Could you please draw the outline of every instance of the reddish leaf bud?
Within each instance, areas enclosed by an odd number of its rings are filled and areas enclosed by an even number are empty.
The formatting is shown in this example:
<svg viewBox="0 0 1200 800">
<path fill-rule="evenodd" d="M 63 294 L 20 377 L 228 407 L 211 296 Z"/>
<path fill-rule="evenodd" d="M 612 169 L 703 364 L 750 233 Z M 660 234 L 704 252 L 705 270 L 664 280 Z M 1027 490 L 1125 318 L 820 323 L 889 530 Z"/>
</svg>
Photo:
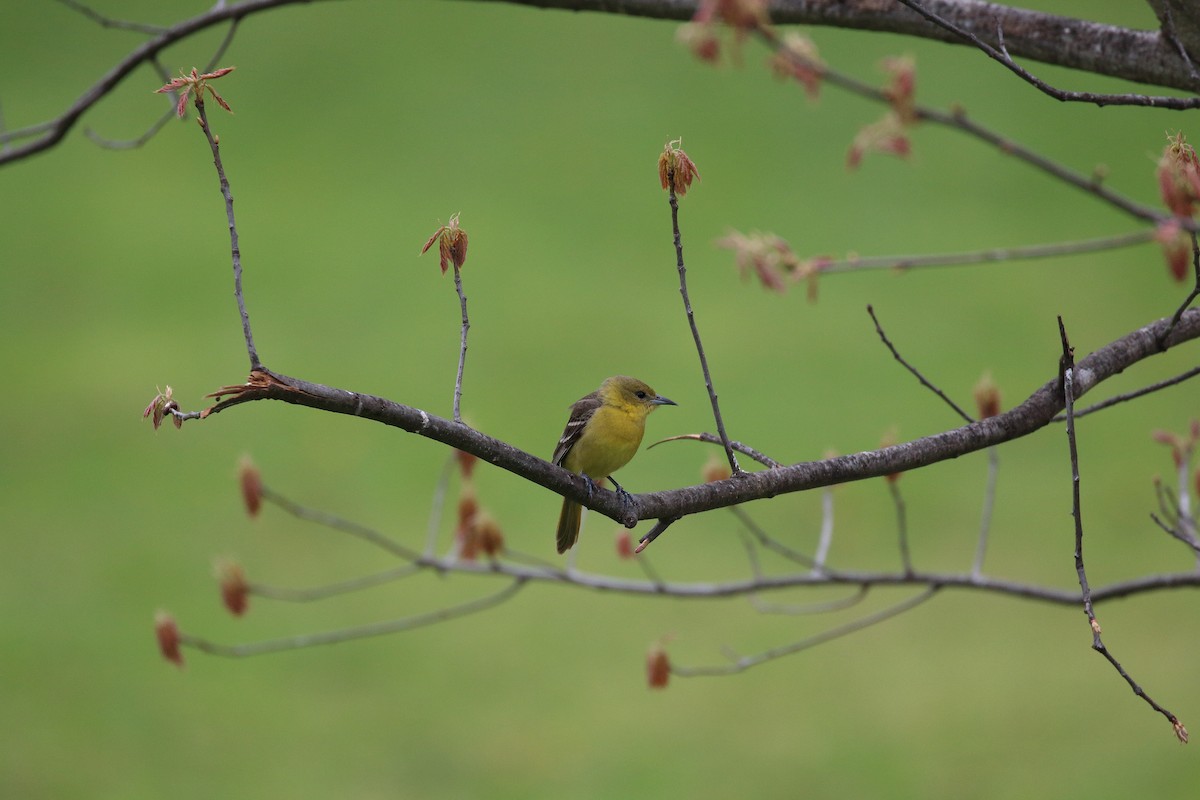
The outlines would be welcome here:
<svg viewBox="0 0 1200 800">
<path fill-rule="evenodd" d="M 504 537 L 501 529 L 496 521 L 486 512 L 480 512 L 477 518 L 478 541 L 479 547 L 488 557 L 495 558 L 504 550 Z"/>
<path fill-rule="evenodd" d="M 155 616 L 155 632 L 160 652 L 163 657 L 180 668 L 184 666 L 180 643 L 180 634 L 174 618 L 168 613 L 160 610 Z"/>
<path fill-rule="evenodd" d="M 1173 726 L 1177 737 L 1181 743 L 1185 744 L 1189 742 L 1189 737 L 1187 729 L 1178 719 L 1173 720 Z"/>
<path fill-rule="evenodd" d="M 249 585 L 245 578 L 244 572 L 240 564 L 232 561 L 222 561 L 217 564 L 216 570 L 223 604 L 234 616 L 243 616 L 248 607 Z"/>
<path fill-rule="evenodd" d="M 1186 280 L 1189 266 L 1193 256 L 1193 249 L 1190 233 L 1180 225 L 1176 219 L 1171 219 L 1158 225 L 1154 237 L 1161 245 L 1164 257 L 1171 275 L 1175 281 L 1181 283 Z"/>
<path fill-rule="evenodd" d="M 1172 432 L 1164 430 L 1159 429 L 1152 431 L 1152 438 L 1157 442 L 1165 445 L 1171 448 L 1173 461 L 1177 469 L 1183 464 L 1185 457 L 1185 453 L 1187 446 L 1183 439 Z"/>
<path fill-rule="evenodd" d="M 474 517 L 467 525 L 460 525 L 455 533 L 456 550 L 459 558 L 468 561 L 473 561 L 477 558 L 481 548 L 481 544 L 478 527 L 474 523 Z"/>
<path fill-rule="evenodd" d="M 1168 136 L 1168 143 L 1157 165 L 1156 173 L 1161 197 L 1164 203 L 1176 216 L 1189 217 L 1194 213 L 1196 200 L 1200 197 L 1200 162 L 1193 147 L 1187 143 L 1185 136 L 1180 132 L 1173 136 Z"/>
<path fill-rule="evenodd" d="M 973 392 L 980 419 L 997 416 L 1000 412 L 1001 398 L 999 390 L 993 380 L 990 372 L 985 372 L 975 386 Z"/>
<path fill-rule="evenodd" d="M 465 451 L 459 450 L 455 450 L 455 457 L 458 463 L 460 471 L 464 480 L 470 480 L 472 476 L 474 467 L 478 459 L 476 456 Z"/>
<path fill-rule="evenodd" d="M 439 263 L 442 273 L 445 273 L 451 264 L 458 270 L 464 265 L 467 254 L 468 237 L 466 232 L 459 227 L 459 213 L 454 213 L 446 225 L 441 225 L 422 247 L 420 254 L 427 252 L 436 241 L 439 245 Z"/>
<path fill-rule="evenodd" d="M 634 550 L 631 532 L 627 529 L 621 528 L 617 530 L 615 537 L 615 549 L 618 557 L 623 560 L 628 560 L 634 558 Z"/>
<path fill-rule="evenodd" d="M 705 0 L 706 4 L 713 6 L 713 12 L 715 17 L 724 21 L 731 27 L 743 31 L 750 31 L 768 24 L 766 0 Z"/>
<path fill-rule="evenodd" d="M 781 78 L 793 78 L 804 86 L 806 94 L 810 100 L 816 100 L 819 94 L 820 84 L 824 74 L 825 66 L 819 55 L 817 48 L 811 39 L 797 32 L 788 32 L 783 39 L 783 46 L 769 59 L 768 63 L 774 74 Z"/>
<path fill-rule="evenodd" d="M 190 73 L 181 72 L 181 76 L 170 81 L 155 91 L 157 93 L 164 93 L 176 91 L 182 89 L 176 108 L 176 113 L 181 119 L 184 115 L 188 98 L 192 96 L 196 105 L 202 105 L 206 90 L 222 108 L 232 113 L 229 105 L 212 87 L 208 82 L 222 77 L 233 71 L 234 67 L 216 69 L 212 72 L 201 74 L 193 67 Z"/>
<path fill-rule="evenodd" d="M 263 495 L 263 486 L 260 472 L 249 456 L 244 456 L 239 463 L 239 482 L 245 507 L 251 519 L 257 516 L 261 508 Z"/>
<path fill-rule="evenodd" d="M 159 390 L 155 396 L 143 412 L 143 419 L 151 417 L 153 427 L 156 431 L 161 425 L 163 420 L 167 415 L 171 415 L 177 428 L 181 426 L 182 421 L 172 413 L 178 410 L 179 406 L 172 398 L 173 391 L 169 384 L 165 390 Z"/>
<path fill-rule="evenodd" d="M 701 472 L 703 481 L 707 483 L 723 480 L 730 478 L 732 474 L 731 469 L 727 461 L 718 457 L 715 453 L 711 453 L 703 466 Z"/>
<path fill-rule="evenodd" d="M 888 112 L 883 118 L 860 129 L 853 141 L 847 157 L 847 167 L 852 170 L 858 167 L 866 153 L 875 152 L 906 158 L 911 153 L 911 146 L 905 129 L 909 123 L 893 109 Z"/>
<path fill-rule="evenodd" d="M 461 528 L 471 525 L 479 511 L 479 507 L 473 486 L 469 485 L 463 485 L 460 495 L 457 509 L 458 517 L 458 526 Z"/>
<path fill-rule="evenodd" d="M 903 122 L 908 124 L 916 121 L 915 104 L 915 61 L 910 57 L 889 57 L 882 61 L 881 67 L 891 78 L 884 91 L 897 117 Z"/>
<path fill-rule="evenodd" d="M 683 25 L 678 29 L 677 40 L 688 48 L 698 59 L 710 63 L 715 63 L 719 60 L 720 52 L 720 45 L 719 40 L 710 23 L 691 22 Z"/>
<path fill-rule="evenodd" d="M 683 150 L 678 147 L 681 141 L 677 139 L 666 144 L 658 162 L 658 168 L 661 186 L 664 190 L 669 189 L 679 196 L 683 196 L 691 186 L 693 179 L 700 178 L 696 166 Z"/>
<path fill-rule="evenodd" d="M 661 643 L 654 643 L 648 650 L 646 658 L 646 670 L 648 686 L 653 689 L 663 689 L 668 685 L 670 673 L 670 664 L 668 656 Z"/>
</svg>

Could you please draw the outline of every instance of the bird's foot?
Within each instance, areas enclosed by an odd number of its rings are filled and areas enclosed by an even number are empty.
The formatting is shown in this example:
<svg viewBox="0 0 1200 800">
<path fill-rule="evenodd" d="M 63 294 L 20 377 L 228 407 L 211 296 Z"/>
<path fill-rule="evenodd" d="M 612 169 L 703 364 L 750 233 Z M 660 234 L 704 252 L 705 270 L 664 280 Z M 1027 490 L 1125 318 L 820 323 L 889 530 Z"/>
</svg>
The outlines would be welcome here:
<svg viewBox="0 0 1200 800">
<path fill-rule="evenodd" d="M 626 490 L 610 476 L 609 480 L 613 485 L 622 502 L 623 508 L 627 515 L 631 512 L 634 502 L 631 494 Z"/>
</svg>

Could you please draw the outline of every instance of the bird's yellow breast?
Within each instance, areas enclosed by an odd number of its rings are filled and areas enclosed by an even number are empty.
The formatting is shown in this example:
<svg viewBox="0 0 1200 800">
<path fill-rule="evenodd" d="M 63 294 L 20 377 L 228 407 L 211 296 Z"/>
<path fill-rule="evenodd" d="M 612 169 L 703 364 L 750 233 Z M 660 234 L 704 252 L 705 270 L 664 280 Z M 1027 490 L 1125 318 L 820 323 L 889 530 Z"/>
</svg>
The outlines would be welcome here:
<svg viewBox="0 0 1200 800">
<path fill-rule="evenodd" d="M 598 408 L 562 465 L 573 472 L 586 474 L 594 480 L 601 480 L 627 464 L 637 452 L 643 437 L 647 408 L 624 405 L 605 405 Z"/>
</svg>

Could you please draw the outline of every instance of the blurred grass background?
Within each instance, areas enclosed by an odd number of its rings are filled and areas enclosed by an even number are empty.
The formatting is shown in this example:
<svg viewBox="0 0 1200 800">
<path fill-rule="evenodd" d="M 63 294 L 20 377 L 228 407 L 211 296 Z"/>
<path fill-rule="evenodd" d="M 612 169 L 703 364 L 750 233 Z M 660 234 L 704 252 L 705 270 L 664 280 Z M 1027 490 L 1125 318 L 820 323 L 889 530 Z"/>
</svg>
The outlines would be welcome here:
<svg viewBox="0 0 1200 800">
<path fill-rule="evenodd" d="M 664 634 L 678 663 L 717 663 L 722 644 L 746 653 L 803 637 L 850 618 L 761 617 L 743 601 L 655 601 L 536 586 L 493 612 L 401 635 L 236 662 L 190 652 L 183 673 L 159 660 L 150 627 L 154 610 L 168 607 L 187 630 L 227 642 L 248 641 L 408 615 L 494 590 L 498 583 L 426 577 L 312 606 L 254 602 L 248 618 L 230 621 L 218 604 L 211 559 L 236 556 L 254 580 L 304 587 L 391 566 L 371 548 L 269 511 L 248 522 L 235 491 L 236 460 L 250 453 L 278 491 L 420 543 L 445 449 L 415 436 L 283 405 L 256 404 L 157 435 L 138 416 L 157 386 L 172 385 L 185 408 L 201 407 L 203 393 L 244 378 L 246 359 L 232 299 L 224 215 L 204 140 L 190 124 L 173 124 L 137 152 L 99 150 L 76 129 L 62 145 L 0 174 L 4 399 L 0 502 L 3 511 L 0 796 L 18 798 L 398 797 L 1064 797 L 1185 796 L 1197 783 L 1196 758 L 1094 652 L 1080 611 L 952 591 L 889 624 L 732 678 L 677 680 L 663 693 L 644 688 L 643 652 Z M 550 455 L 570 402 L 616 371 L 640 376 L 681 404 L 653 416 L 648 439 L 713 427 L 677 290 L 668 209 L 653 166 L 664 141 L 681 135 L 703 178 L 681 205 L 692 296 L 731 434 L 789 462 L 872 448 L 891 425 L 906 440 L 956 425 L 950 413 L 890 360 L 863 309 L 871 302 L 900 350 L 960 402 L 987 369 L 1012 405 L 1054 374 L 1060 313 L 1080 354 L 1170 312 L 1181 299 L 1155 248 L 972 268 L 826 277 L 817 305 L 743 284 L 715 240 L 732 228 L 776 231 L 801 254 L 940 252 L 1099 236 L 1130 229 L 1129 221 L 993 151 L 944 130 L 918 129 L 910 162 L 871 156 L 856 174 L 842 166 L 851 137 L 882 110 L 827 89 L 816 104 L 767 73 L 761 47 L 747 45 L 741 66 L 705 67 L 674 42 L 676 24 L 480 3 L 420 1 L 299 6 L 247 19 L 224 63 L 239 69 L 218 85 L 237 113 L 213 115 L 237 203 L 248 302 L 261 355 L 272 369 L 450 414 L 459 316 L 451 280 L 418 247 L 455 211 L 472 238 L 465 278 L 472 323 L 463 406 L 472 425 L 533 452 Z M 967 49 L 822 28 L 811 32 L 831 64 L 874 81 L 883 55 L 914 53 L 922 103 L 962 103 L 973 116 L 1085 173 L 1102 163 L 1117 189 L 1154 203 L 1153 165 L 1168 130 L 1187 129 L 1193 114 L 1058 105 Z M 1152 428 L 1182 430 L 1199 409 L 1189 385 L 1080 421 L 1092 585 L 1189 567 L 1190 559 L 1151 525 L 1152 477 L 1171 470 Z M 0 29 L 0 101 L 10 129 L 54 116 L 141 39 L 101 29 L 60 5 L 27 3 L 6 9 Z M 1075 585 L 1065 440 L 1059 427 L 1004 448 L 989 571 L 1066 588 Z M 1182 590 L 1099 607 L 1107 642 L 1149 693 L 1198 728 L 1196 595 Z M 986 459 L 982 453 L 904 477 L 913 551 L 920 567 L 968 570 L 975 543 Z M 680 523 L 648 553 L 664 578 L 706 579 L 746 573 L 732 516 L 719 512 Z M 834 564 L 886 568 L 895 565 L 894 517 L 882 482 L 839 488 Z M 548 556 L 558 497 L 484 465 L 475 482 L 513 547 Z M 136 137 L 166 106 L 145 67 L 83 120 L 106 138 Z M 694 484 L 707 452 L 682 442 L 643 453 L 622 475 L 633 492 Z M 820 498 L 803 494 L 752 505 L 756 520 L 800 548 L 815 544 Z M 167 24 L 202 11 L 202 4 L 122 0 L 95 6 L 114 17 Z M 639 576 L 612 556 L 613 523 L 593 515 L 584 528 L 581 566 Z M 1144 364 L 1104 386 L 1097 398 L 1178 373 L 1197 361 L 1193 346 Z M 1148 8 L 1116 1 L 1033 4 L 1118 24 L 1153 27 Z M 170 49 L 162 60 L 171 70 L 203 65 L 221 34 L 212 31 Z M 1038 66 L 1038 74 L 1069 89 L 1129 90 L 1125 85 Z M 905 596 L 880 590 L 865 611 Z"/>
</svg>

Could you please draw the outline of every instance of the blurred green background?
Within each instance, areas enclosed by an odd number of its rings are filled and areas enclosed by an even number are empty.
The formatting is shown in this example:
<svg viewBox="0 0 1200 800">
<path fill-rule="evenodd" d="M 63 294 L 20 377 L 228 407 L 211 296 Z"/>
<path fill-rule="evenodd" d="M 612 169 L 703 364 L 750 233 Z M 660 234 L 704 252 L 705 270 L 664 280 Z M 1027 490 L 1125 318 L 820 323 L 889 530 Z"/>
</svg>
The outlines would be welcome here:
<svg viewBox="0 0 1200 800">
<path fill-rule="evenodd" d="M 254 602 L 247 618 L 232 621 L 219 605 L 211 560 L 235 556 L 254 579 L 286 586 L 317 585 L 392 566 L 380 551 L 270 510 L 249 522 L 234 481 L 239 456 L 251 454 L 274 489 L 419 545 L 446 449 L 395 430 L 279 404 L 254 404 L 156 435 L 139 416 L 157 386 L 172 385 L 184 408 L 200 408 L 205 392 L 244 379 L 247 364 L 231 292 L 225 220 L 206 144 L 190 122 L 170 125 L 140 151 L 101 150 L 76 129 L 61 146 L 0 173 L 4 403 L 0 460 L 3 555 L 0 559 L 0 796 L 13 798 L 408 797 L 1170 797 L 1195 791 L 1197 759 L 1093 651 L 1080 610 L 952 591 L 891 623 L 731 678 L 676 679 L 664 693 L 645 688 L 644 650 L 665 635 L 676 663 L 720 663 L 722 645 L 747 653 L 798 639 L 908 596 L 881 590 L 857 610 L 832 617 L 762 616 L 743 600 L 679 603 L 537 586 L 486 614 L 385 638 L 237 661 L 188 652 L 184 672 L 160 660 L 151 633 L 155 609 L 168 608 L 189 632 L 236 643 L 405 616 L 493 591 L 497 581 L 429 576 L 315 605 Z M 1131 229 L 1130 221 L 996 152 L 945 130 L 918 129 L 909 162 L 871 156 L 856 174 L 843 169 L 849 140 L 882 110 L 828 88 L 815 104 L 764 69 L 765 51 L 750 43 L 739 66 L 703 66 L 675 41 L 676 24 L 479 2 L 319 3 L 248 18 L 225 59 L 239 69 L 218 86 L 236 112 L 213 117 L 237 203 L 249 307 L 263 360 L 282 373 L 389 397 L 448 417 L 459 337 L 453 281 L 417 250 L 442 220 L 459 211 L 472 243 L 465 274 L 472 324 L 463 406 L 472 425 L 548 457 L 571 402 L 613 372 L 635 374 L 680 403 L 651 418 L 649 439 L 713 427 L 678 292 L 668 210 L 654 167 L 664 141 L 680 136 L 703 176 L 681 209 L 691 292 L 731 434 L 788 462 L 873 448 L 892 425 L 906 440 L 957 425 L 955 418 L 890 359 L 863 309 L 871 302 L 900 350 L 961 403 L 988 369 L 1012 405 L 1055 373 L 1058 313 L 1082 354 L 1172 310 L 1182 297 L 1153 245 L 1107 254 L 970 268 L 825 277 L 817 304 L 743 283 L 715 240 L 732 228 L 776 231 L 802 255 L 940 252 L 1092 237 Z M 1114 188 L 1155 203 L 1153 165 L 1168 130 L 1190 129 L 1196 114 L 1061 105 L 1038 94 L 974 51 L 881 35 L 811 30 L 829 63 L 876 82 L 883 55 L 915 54 L 921 102 L 964 105 L 974 117 L 1084 173 L 1104 164 Z M 1080 421 L 1087 549 L 1093 585 L 1191 566 L 1191 558 L 1150 524 L 1154 476 L 1172 468 L 1152 429 L 1182 429 L 1199 410 L 1193 385 Z M 15 3 L 0 22 L 0 104 L 10 129 L 55 116 L 142 38 L 100 28 L 57 3 Z M 1066 440 L 1058 427 L 1003 448 L 989 572 L 1067 589 L 1075 585 Z M 1196 594 L 1180 590 L 1100 606 L 1107 643 L 1148 691 L 1200 731 Z M 968 570 L 974 548 L 987 460 L 981 453 L 903 477 L 915 561 L 925 569 Z M 647 553 L 664 578 L 702 581 L 747 574 L 734 518 L 723 511 L 679 523 Z M 894 568 L 895 522 L 883 482 L 837 489 L 836 566 Z M 476 488 L 513 547 L 549 558 L 558 498 L 505 472 L 480 466 Z M 166 106 L 154 71 L 143 67 L 82 121 L 105 138 L 136 137 Z M 633 492 L 695 484 L 707 450 L 681 442 L 642 453 L 621 475 Z M 820 505 L 817 494 L 778 498 L 747 509 L 768 529 L 800 549 L 815 545 Z M 594 514 L 584 527 L 580 567 L 641 577 L 612 554 L 615 524 Z M 95 6 L 114 17 L 167 24 L 203 11 L 203 3 L 115 0 Z M 1180 372 L 1197 361 L 1189 346 L 1110 381 L 1090 401 Z M 1078 1 L 1039 5 L 1112 23 L 1153 27 L 1143 3 Z M 221 34 L 212 30 L 164 53 L 169 70 L 204 65 Z M 1129 87 L 1040 66 L 1037 73 L 1068 88 L 1127 91 Z M 835 595 L 809 593 L 768 598 L 797 603 Z"/>
</svg>

